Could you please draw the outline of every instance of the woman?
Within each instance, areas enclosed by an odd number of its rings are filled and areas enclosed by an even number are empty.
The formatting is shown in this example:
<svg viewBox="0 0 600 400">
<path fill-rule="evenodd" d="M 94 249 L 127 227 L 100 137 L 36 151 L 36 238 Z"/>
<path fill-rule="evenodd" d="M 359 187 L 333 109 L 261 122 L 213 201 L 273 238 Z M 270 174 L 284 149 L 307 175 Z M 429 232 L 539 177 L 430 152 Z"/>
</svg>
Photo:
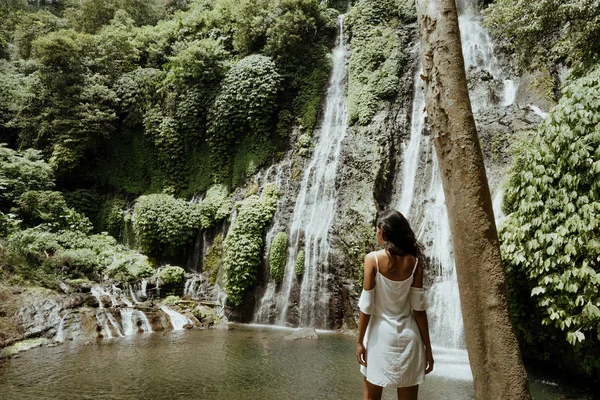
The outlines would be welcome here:
<svg viewBox="0 0 600 400">
<path fill-rule="evenodd" d="M 383 387 L 397 388 L 398 399 L 416 400 L 418 395 L 418 385 L 424 380 L 424 375 L 432 371 L 434 362 L 431 349 L 428 325 L 425 309 L 425 295 L 423 287 L 423 247 L 417 240 L 409 224 L 402 214 L 394 210 L 387 210 L 381 214 L 377 221 L 377 238 L 383 249 L 368 254 L 364 261 L 364 287 L 359 301 L 360 315 L 358 344 L 356 353 L 364 379 L 364 400 L 381 400 Z"/>
</svg>

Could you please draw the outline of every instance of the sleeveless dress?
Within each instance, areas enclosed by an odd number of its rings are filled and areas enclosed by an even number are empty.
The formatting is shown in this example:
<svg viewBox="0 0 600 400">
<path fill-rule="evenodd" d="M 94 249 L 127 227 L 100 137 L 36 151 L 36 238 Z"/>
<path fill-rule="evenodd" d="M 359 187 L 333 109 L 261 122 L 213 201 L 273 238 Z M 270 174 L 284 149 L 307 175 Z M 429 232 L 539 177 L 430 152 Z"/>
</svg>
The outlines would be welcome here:
<svg viewBox="0 0 600 400">
<path fill-rule="evenodd" d="M 370 290 L 363 290 L 359 302 L 360 311 L 371 316 L 365 337 L 366 359 L 367 367 L 360 366 L 361 372 L 369 382 L 375 385 L 385 387 L 408 387 L 421 384 L 424 378 L 426 356 L 425 349 L 418 326 L 411 310 L 425 310 L 425 297 L 423 288 L 411 288 L 418 261 L 416 262 L 410 277 L 402 281 L 394 281 L 383 276 L 379 271 L 377 255 L 373 252 L 377 266 L 377 273 L 375 277 L 375 287 Z"/>
</svg>

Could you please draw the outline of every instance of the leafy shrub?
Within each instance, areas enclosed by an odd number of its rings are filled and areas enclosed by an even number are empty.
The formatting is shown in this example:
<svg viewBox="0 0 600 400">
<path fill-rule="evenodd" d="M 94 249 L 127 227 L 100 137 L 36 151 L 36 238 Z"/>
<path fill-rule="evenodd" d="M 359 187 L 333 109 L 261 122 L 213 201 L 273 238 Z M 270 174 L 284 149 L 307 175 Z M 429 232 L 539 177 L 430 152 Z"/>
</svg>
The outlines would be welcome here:
<svg viewBox="0 0 600 400">
<path fill-rule="evenodd" d="M 295 272 L 297 277 L 301 277 L 302 276 L 304 272 L 305 262 L 305 252 L 304 250 L 300 250 L 297 255 L 297 257 L 295 263 Z"/>
<path fill-rule="evenodd" d="M 162 303 L 168 306 L 174 306 L 182 299 L 178 296 L 172 295 L 168 295 L 163 301 L 162 299 Z"/>
<path fill-rule="evenodd" d="M 34 13 L 22 13 L 14 32 L 14 42 L 17 47 L 20 57 L 25 58 L 29 58 L 31 53 L 32 42 L 39 37 L 52 31 L 67 27 L 67 21 L 56 16 L 47 10 L 40 10 Z"/>
<path fill-rule="evenodd" d="M 201 225 L 199 206 L 166 194 L 154 194 L 140 197 L 136 200 L 134 211 L 133 227 L 136 235 L 140 240 L 143 251 L 149 254 L 173 253 L 180 247 L 193 241 Z"/>
<path fill-rule="evenodd" d="M 139 25 L 153 25 L 164 13 L 164 8 L 157 0 L 82 0 L 78 2 L 77 7 L 72 7 L 67 10 L 67 16 L 79 30 L 90 33 L 96 32 L 103 26 L 109 23 L 113 18 L 118 10 L 123 10 Z"/>
<path fill-rule="evenodd" d="M 125 200 L 118 198 L 112 198 L 105 201 L 102 206 L 99 216 L 97 226 L 100 231 L 105 231 L 116 238 L 121 238 L 121 234 L 125 224 Z"/>
<path fill-rule="evenodd" d="M 221 89 L 209 114 L 209 143 L 212 153 L 212 162 L 218 166 L 219 176 L 216 177 L 222 180 L 230 174 L 231 149 L 244 137 L 251 137 L 255 142 L 260 143 L 269 139 L 273 113 L 275 109 L 275 96 L 280 86 L 281 76 L 277 73 L 275 63 L 268 57 L 260 55 L 252 55 L 243 59 L 233 66 L 222 81 Z"/>
<path fill-rule="evenodd" d="M 600 33 L 600 5 L 597 1 L 581 0 L 550 0 L 546 1 L 498 0 L 491 4 L 485 12 L 485 22 L 494 36 L 504 39 L 508 39 L 508 44 L 517 56 L 521 67 L 526 67 L 533 64 L 544 65 L 562 59 L 572 63 L 581 61 L 586 62 L 592 62 L 597 59 L 600 49 L 600 45 L 597 38 Z"/>
<path fill-rule="evenodd" d="M 25 225 L 32 226 L 46 222 L 53 222 L 58 220 L 64 213 L 67 208 L 67 205 L 62 193 L 55 191 L 27 191 L 21 195 L 17 202 L 20 214 L 24 219 Z"/>
<path fill-rule="evenodd" d="M 288 234 L 284 232 L 279 232 L 274 237 L 271 243 L 269 254 L 269 258 L 270 276 L 276 283 L 280 283 L 283 279 L 287 257 Z"/>
<path fill-rule="evenodd" d="M 124 283 L 130 282 L 153 276 L 156 271 L 150 264 L 147 257 L 134 251 L 127 250 L 116 254 L 111 263 L 106 268 L 107 276 L 119 282 Z"/>
<path fill-rule="evenodd" d="M 33 278 L 38 273 L 51 273 L 68 279 L 87 278 L 94 280 L 98 280 L 105 274 L 114 279 L 122 282 L 126 282 L 143 277 L 151 276 L 155 271 L 149 265 L 147 257 L 136 252 L 127 250 L 117 243 L 114 238 L 105 234 L 91 235 L 84 232 L 66 230 L 55 232 L 44 230 L 43 226 L 39 226 L 14 233 L 8 239 L 8 250 L 14 254 L 21 256 L 24 261 L 22 268 L 29 270 L 30 274 Z"/>
<path fill-rule="evenodd" d="M 598 101 L 600 94 L 600 68 L 567 85 L 559 103 L 539 128 L 537 133 L 528 138 L 514 164 L 506 192 L 504 208 L 508 214 L 501 231 L 501 250 L 507 266 L 509 276 L 526 278 L 526 288 L 517 281 L 516 288 L 521 287 L 529 298 L 513 298 L 513 316 L 518 326 L 531 326 L 530 316 L 519 313 L 524 307 L 518 303 L 527 302 L 541 319 L 541 324 L 559 329 L 558 335 L 573 345 L 589 340 L 600 340 L 598 326 L 600 319 L 600 219 L 596 216 L 600 215 L 600 139 Z M 534 335 L 538 329 L 534 328 L 525 334 Z"/>
<path fill-rule="evenodd" d="M 0 207 L 8 209 L 24 192 L 32 190 L 46 190 L 51 189 L 54 185 L 51 167 L 43 160 L 41 152 L 33 149 L 29 149 L 22 151 L 17 151 L 7 148 L 5 144 L 0 144 Z"/>
<path fill-rule="evenodd" d="M 245 291 L 256 282 L 256 274 L 261 262 L 261 256 L 263 248 L 263 237 L 264 230 L 272 220 L 275 213 L 279 194 L 278 190 L 274 185 L 268 184 L 260 198 L 256 195 L 251 196 L 235 204 L 238 211 L 237 217 L 233 222 L 223 244 L 224 248 L 223 266 L 225 271 L 226 287 L 229 301 L 234 305 L 240 305 Z"/>
<path fill-rule="evenodd" d="M 228 217 L 231 211 L 232 205 L 231 201 L 228 196 L 228 188 L 224 185 L 213 185 L 208 190 L 204 199 L 200 205 L 200 216 L 202 227 L 206 229 L 211 227 L 215 222 L 220 221 Z"/>
<path fill-rule="evenodd" d="M 350 30 L 353 52 L 350 60 L 349 73 L 348 110 L 350 124 L 366 125 L 379 109 L 379 101 L 391 98 L 396 95 L 399 86 L 399 78 L 407 71 L 409 58 L 406 49 L 412 39 L 412 34 L 400 24 L 415 22 L 416 15 L 411 2 L 404 0 L 359 0 L 353 8 L 348 18 L 348 25 Z"/>
<path fill-rule="evenodd" d="M 160 274 L 160 278 L 166 285 L 173 284 L 177 284 L 182 282 L 184 278 L 184 269 L 180 267 L 176 266 L 167 265 L 161 269 Z"/>
<path fill-rule="evenodd" d="M 216 282 L 223 254 L 223 237 L 220 232 L 215 239 L 212 245 L 208 250 L 203 260 L 203 271 L 209 275 L 209 283 L 213 286 Z"/>
</svg>

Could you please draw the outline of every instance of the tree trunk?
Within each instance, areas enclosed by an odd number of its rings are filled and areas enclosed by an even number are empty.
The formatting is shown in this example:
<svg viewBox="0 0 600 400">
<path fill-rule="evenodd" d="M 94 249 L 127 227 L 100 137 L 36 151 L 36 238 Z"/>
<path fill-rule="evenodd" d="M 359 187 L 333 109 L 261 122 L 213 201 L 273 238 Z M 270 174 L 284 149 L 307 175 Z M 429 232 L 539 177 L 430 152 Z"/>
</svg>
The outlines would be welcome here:
<svg viewBox="0 0 600 400">
<path fill-rule="evenodd" d="M 487 178 L 468 92 L 455 0 L 417 0 L 417 6 L 426 107 L 440 168 L 447 207 L 454 250 L 466 341 L 474 382 L 476 398 L 482 400 L 497 399 L 530 399 L 527 377 L 509 315 L 504 274 Z"/>
</svg>

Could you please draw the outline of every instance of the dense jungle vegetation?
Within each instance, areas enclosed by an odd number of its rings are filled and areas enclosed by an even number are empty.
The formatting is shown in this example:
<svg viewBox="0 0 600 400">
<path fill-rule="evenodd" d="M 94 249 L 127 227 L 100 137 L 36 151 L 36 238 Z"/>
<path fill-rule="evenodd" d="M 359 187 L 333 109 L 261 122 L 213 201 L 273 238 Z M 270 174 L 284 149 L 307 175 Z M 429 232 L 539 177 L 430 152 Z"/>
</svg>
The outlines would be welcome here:
<svg viewBox="0 0 600 400">
<path fill-rule="evenodd" d="M 533 2 L 518 0 L 498 0 L 485 10 L 485 21 L 494 36 L 517 57 L 517 68 L 522 73 L 540 70 L 547 76 L 547 96 L 558 103 L 537 130 L 513 144 L 516 156 L 508 182 L 504 208 L 508 216 L 501 228 L 502 253 L 506 263 L 512 317 L 525 355 L 536 359 L 549 360 L 564 367 L 597 375 L 600 371 L 600 220 L 600 50 L 598 38 L 600 34 L 600 3 L 592 0 L 549 1 Z M 561 86 L 557 71 L 562 68 L 568 72 L 565 81 Z"/>
<path fill-rule="evenodd" d="M 56 276 L 69 281 L 109 277 L 123 283 L 153 274 L 158 259 L 191 244 L 200 229 L 210 229 L 237 212 L 230 236 L 219 238 L 210 254 L 210 269 L 222 261 L 231 301 L 239 305 L 245 290 L 253 285 L 263 249 L 263 232 L 273 218 L 278 190 L 272 186 L 261 195 L 255 192 L 235 204 L 232 196 L 244 179 L 283 157 L 283 152 L 295 146 L 300 156 L 307 154 L 329 76 L 330 58 L 339 13 L 347 8 L 346 1 L 289 0 L 0 0 L 0 273 L 0 277 L 9 284 L 34 284 L 56 288 Z M 484 23 L 507 54 L 516 56 L 515 75 L 542 71 L 548 98 L 557 104 L 537 130 L 514 141 L 515 159 L 506 187 L 505 218 L 500 232 L 513 319 L 525 356 L 591 374 L 600 372 L 600 43 L 600 2 L 593 0 L 497 0 L 484 6 Z M 347 26 L 353 53 L 349 66 L 349 124 L 368 125 L 383 101 L 395 98 L 401 72 L 410 67 L 406 48 L 414 38 L 396 34 L 397 25 L 417 23 L 411 2 L 400 0 L 359 0 L 353 3 Z M 274 280 L 281 280 L 287 235 L 276 235 L 271 271 Z M 182 279 L 182 271 L 173 267 L 164 272 L 166 281 Z M 302 275 L 303 262 L 296 262 L 297 274 Z M 202 195 L 202 201 L 189 202 L 193 195 Z M 567 71 L 563 84 L 558 71 Z"/>
<path fill-rule="evenodd" d="M 336 36 L 338 9 L 346 9 L 346 2 L 320 2 L 309 0 L 250 0 L 146 1 L 134 0 L 34 1 L 7 0 L 0 9 L 0 135 L 2 164 L 0 168 L 2 255 L 3 273 L 17 283 L 22 280 L 55 288 L 54 276 L 72 280 L 111 278 L 126 281 L 148 275 L 159 259 L 175 255 L 196 238 L 197 232 L 229 217 L 234 206 L 231 194 L 244 179 L 281 157 L 281 152 L 294 145 L 289 134 L 296 125 L 308 147 L 328 79 L 330 67 L 330 49 Z M 263 230 L 272 218 L 274 203 L 249 195 L 238 207 L 242 223 L 216 252 L 223 253 L 230 300 L 237 304 L 260 263 Z M 238 254 L 236 236 L 257 242 L 250 252 Z M 202 195 L 202 202 L 188 203 L 192 195 Z M 277 198 L 275 188 L 270 198 Z"/>
</svg>

